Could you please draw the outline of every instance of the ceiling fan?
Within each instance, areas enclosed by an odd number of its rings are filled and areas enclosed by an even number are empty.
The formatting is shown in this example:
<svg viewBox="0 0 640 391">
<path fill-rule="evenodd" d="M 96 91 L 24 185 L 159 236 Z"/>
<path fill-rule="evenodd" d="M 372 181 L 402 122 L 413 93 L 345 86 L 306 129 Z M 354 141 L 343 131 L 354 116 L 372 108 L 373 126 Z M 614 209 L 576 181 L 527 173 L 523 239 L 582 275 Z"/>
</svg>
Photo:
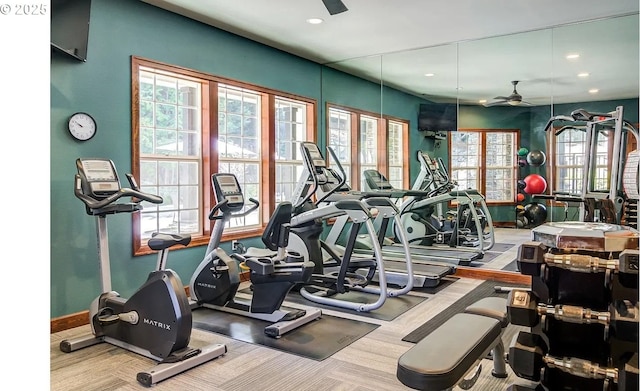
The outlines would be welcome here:
<svg viewBox="0 0 640 391">
<path fill-rule="evenodd" d="M 496 101 L 488 103 L 483 106 L 488 107 L 499 105 L 509 105 L 513 106 L 524 105 L 531 105 L 531 103 L 522 100 L 522 96 L 518 93 L 516 87 L 519 81 L 512 81 L 513 88 L 513 92 L 508 96 L 499 96 L 495 97 Z"/>
<path fill-rule="evenodd" d="M 347 11 L 348 9 L 341 0 L 322 0 L 326 8 L 330 15 L 334 15 Z"/>
</svg>

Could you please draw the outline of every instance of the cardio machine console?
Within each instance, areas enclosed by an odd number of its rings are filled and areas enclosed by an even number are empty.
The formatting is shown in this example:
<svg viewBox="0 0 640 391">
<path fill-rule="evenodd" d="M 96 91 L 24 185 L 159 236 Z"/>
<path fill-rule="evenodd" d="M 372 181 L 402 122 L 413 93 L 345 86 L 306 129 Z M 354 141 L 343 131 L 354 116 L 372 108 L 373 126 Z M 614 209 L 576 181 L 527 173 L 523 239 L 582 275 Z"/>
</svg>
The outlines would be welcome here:
<svg viewBox="0 0 640 391">
<path fill-rule="evenodd" d="M 88 159 L 78 158 L 76 161 L 77 169 L 82 181 L 82 191 L 86 194 L 96 199 L 103 199 L 121 190 L 119 179 L 113 162 L 109 159 L 93 158 Z"/>
<path fill-rule="evenodd" d="M 305 151 L 308 156 L 311 163 L 312 163 L 316 170 L 320 170 L 326 168 L 326 163 L 321 152 L 318 147 L 317 144 L 309 142 L 304 142 L 302 145 Z"/>
<path fill-rule="evenodd" d="M 441 185 L 446 184 L 447 180 L 442 174 L 438 166 L 438 163 L 433 159 L 426 153 L 419 151 L 422 155 L 428 169 L 434 181 L 437 185 Z"/>
<path fill-rule="evenodd" d="M 369 188 L 373 190 L 386 191 L 393 190 L 393 186 L 390 183 L 386 177 L 376 170 L 365 170 L 363 174 L 364 174 L 365 181 Z"/>
<path fill-rule="evenodd" d="M 226 173 L 219 173 L 215 174 L 212 174 L 212 184 L 217 202 L 221 202 L 226 199 L 228 208 L 240 208 L 244 206 L 244 197 L 241 190 L 240 185 L 235 175 Z"/>
</svg>

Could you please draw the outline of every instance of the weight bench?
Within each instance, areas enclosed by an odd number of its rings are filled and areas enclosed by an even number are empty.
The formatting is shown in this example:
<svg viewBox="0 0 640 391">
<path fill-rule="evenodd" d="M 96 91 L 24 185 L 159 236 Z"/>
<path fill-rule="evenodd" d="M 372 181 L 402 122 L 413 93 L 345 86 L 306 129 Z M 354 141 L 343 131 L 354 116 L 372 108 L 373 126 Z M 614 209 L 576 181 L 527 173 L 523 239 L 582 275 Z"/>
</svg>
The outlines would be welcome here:
<svg viewBox="0 0 640 391">
<path fill-rule="evenodd" d="M 486 297 L 467 307 L 464 312 L 489 317 L 498 320 L 503 331 L 508 326 L 509 322 L 507 311 L 507 299 L 500 297 Z M 501 339 L 500 342 L 491 350 L 490 357 L 493 361 L 493 365 L 492 376 L 499 378 L 506 378 L 508 375 L 506 371 L 506 365 L 504 344 Z"/>
<path fill-rule="evenodd" d="M 453 316 L 407 351 L 399 358 L 396 373 L 398 380 L 408 387 L 419 390 L 449 390 L 457 385 L 463 389 L 469 389 L 476 383 L 481 371 L 481 364 L 477 366 L 471 378 L 464 377 L 472 370 L 474 365 L 484 358 L 493 348 L 502 343 L 502 327 L 500 321 L 492 317 L 470 313 L 460 313 Z"/>
</svg>

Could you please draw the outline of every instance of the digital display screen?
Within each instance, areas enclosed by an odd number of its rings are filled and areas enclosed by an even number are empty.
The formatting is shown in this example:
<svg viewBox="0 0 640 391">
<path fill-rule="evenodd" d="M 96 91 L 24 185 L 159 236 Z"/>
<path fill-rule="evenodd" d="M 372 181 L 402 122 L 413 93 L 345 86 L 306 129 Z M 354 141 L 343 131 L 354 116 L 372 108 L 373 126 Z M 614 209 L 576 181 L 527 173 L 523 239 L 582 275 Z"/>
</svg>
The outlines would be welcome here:
<svg viewBox="0 0 640 391">
<path fill-rule="evenodd" d="M 236 180 L 235 176 L 229 175 L 219 175 L 215 177 L 215 178 L 223 194 L 234 193 L 239 193 L 240 191 L 239 185 Z"/>
<path fill-rule="evenodd" d="M 83 160 L 82 164 L 85 176 L 89 182 L 97 181 L 105 182 L 112 181 L 117 181 L 116 174 L 110 161 L 106 160 Z"/>
</svg>

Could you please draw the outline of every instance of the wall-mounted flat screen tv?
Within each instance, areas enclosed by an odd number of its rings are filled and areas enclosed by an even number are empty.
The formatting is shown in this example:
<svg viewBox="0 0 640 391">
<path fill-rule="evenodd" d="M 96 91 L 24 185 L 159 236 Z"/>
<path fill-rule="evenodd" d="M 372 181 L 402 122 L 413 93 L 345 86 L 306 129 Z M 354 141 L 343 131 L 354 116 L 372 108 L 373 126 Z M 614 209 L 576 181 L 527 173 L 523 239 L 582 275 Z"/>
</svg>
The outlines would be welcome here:
<svg viewBox="0 0 640 391">
<path fill-rule="evenodd" d="M 65 53 L 79 60 L 83 61 L 87 61 L 87 53 L 89 30 L 91 0 L 51 0 L 51 22 L 50 26 L 51 34 L 51 48 L 59 52 Z"/>
<path fill-rule="evenodd" d="M 457 131 L 457 105 L 453 103 L 431 103 L 429 104 L 420 104 L 418 116 L 418 130 L 422 131 L 441 132 Z"/>
</svg>

